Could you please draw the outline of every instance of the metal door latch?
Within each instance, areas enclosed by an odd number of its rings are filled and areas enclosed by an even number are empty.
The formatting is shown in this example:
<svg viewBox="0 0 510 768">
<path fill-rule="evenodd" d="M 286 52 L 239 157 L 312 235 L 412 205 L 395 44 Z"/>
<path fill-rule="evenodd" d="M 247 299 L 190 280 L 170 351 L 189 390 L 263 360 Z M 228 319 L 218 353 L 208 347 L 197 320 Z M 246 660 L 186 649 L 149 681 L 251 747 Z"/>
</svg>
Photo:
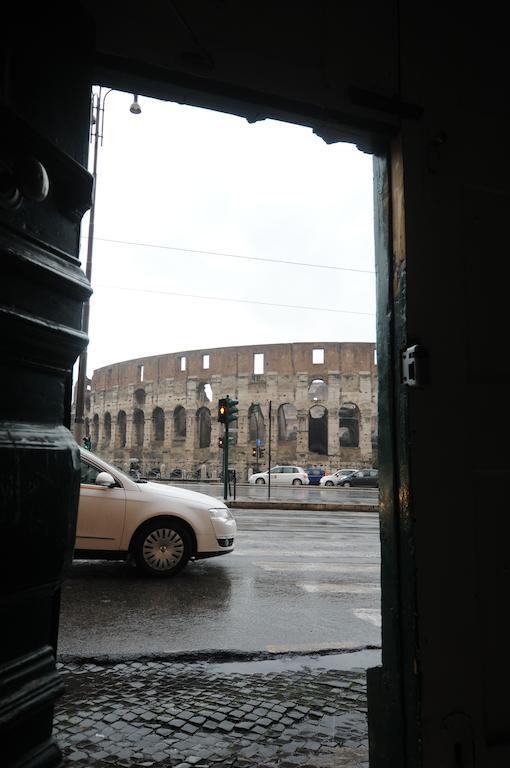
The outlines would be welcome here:
<svg viewBox="0 0 510 768">
<path fill-rule="evenodd" d="M 402 352 L 402 383 L 410 387 L 421 387 L 425 385 L 427 381 L 427 355 L 424 347 L 420 345 L 413 345 Z"/>
</svg>

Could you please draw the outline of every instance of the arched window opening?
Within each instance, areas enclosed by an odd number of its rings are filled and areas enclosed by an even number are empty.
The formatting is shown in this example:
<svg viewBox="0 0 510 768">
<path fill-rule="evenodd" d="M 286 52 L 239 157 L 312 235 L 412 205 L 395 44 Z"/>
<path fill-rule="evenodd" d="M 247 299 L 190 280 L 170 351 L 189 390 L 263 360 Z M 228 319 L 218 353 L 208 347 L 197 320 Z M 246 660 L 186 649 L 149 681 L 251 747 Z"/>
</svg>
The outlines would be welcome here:
<svg viewBox="0 0 510 768">
<path fill-rule="evenodd" d="M 278 410 L 278 441 L 283 442 L 291 441 L 297 439 L 298 425 L 297 414 L 297 410 L 295 406 L 286 402 L 280 406 Z"/>
<path fill-rule="evenodd" d="M 110 443 L 111 439 L 111 414 L 107 411 L 104 416 L 104 442 L 107 447 Z"/>
<path fill-rule="evenodd" d="M 315 402 L 328 399 L 328 386 L 323 379 L 313 379 L 309 387 L 308 394 L 309 400 Z"/>
<path fill-rule="evenodd" d="M 174 411 L 173 417 L 174 423 L 174 438 L 186 438 L 186 412 L 183 406 L 177 406 Z"/>
<path fill-rule="evenodd" d="M 317 454 L 324 455 L 328 455 L 328 413 L 325 407 L 317 405 L 312 407 L 309 412 L 309 423 L 308 427 L 309 441 L 309 451 Z"/>
<path fill-rule="evenodd" d="M 358 407 L 352 403 L 344 403 L 341 407 L 339 413 L 339 430 L 340 446 L 347 447 L 359 447 L 359 429 L 360 415 Z"/>
<path fill-rule="evenodd" d="M 145 421 L 144 414 L 143 410 L 139 409 L 135 409 L 133 415 L 133 444 L 139 447 L 142 447 L 144 442 L 144 429 Z"/>
<path fill-rule="evenodd" d="M 99 440 L 99 416 L 96 412 L 93 417 L 92 426 L 92 433 L 91 437 L 92 441 L 92 448 L 96 448 L 98 444 Z"/>
<path fill-rule="evenodd" d="M 159 407 L 156 407 L 153 412 L 152 416 L 153 434 L 153 440 L 159 442 L 163 442 L 165 438 L 165 417 L 163 409 Z"/>
<path fill-rule="evenodd" d="M 210 447 L 211 441 L 211 415 L 209 409 L 202 407 L 197 412 L 197 423 L 199 444 L 199 448 L 206 448 Z"/>
<path fill-rule="evenodd" d="M 213 396 L 212 387 L 209 382 L 202 382 L 198 384 L 197 391 L 197 399 L 199 402 L 208 403 L 212 402 Z"/>
<path fill-rule="evenodd" d="M 125 411 L 122 410 L 118 412 L 117 419 L 117 444 L 119 448 L 124 448 L 126 445 L 126 424 L 127 420 Z"/>
<path fill-rule="evenodd" d="M 265 438 L 265 420 L 259 404 L 254 404 L 252 403 L 249 409 L 248 415 L 249 423 L 249 441 L 255 442 L 257 439 L 263 442 Z"/>
<path fill-rule="evenodd" d="M 134 393 L 134 398 L 135 404 L 141 406 L 145 404 L 146 396 L 145 390 L 142 388 L 138 388 Z"/>
</svg>

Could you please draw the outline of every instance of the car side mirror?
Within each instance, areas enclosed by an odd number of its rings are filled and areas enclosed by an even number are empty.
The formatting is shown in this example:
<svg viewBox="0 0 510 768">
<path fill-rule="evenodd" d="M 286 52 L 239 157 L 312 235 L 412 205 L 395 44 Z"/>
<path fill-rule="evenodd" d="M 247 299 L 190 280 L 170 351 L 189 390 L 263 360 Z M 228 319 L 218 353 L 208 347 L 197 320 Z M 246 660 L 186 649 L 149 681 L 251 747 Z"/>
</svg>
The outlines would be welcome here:
<svg viewBox="0 0 510 768">
<path fill-rule="evenodd" d="M 106 472 L 100 472 L 96 477 L 95 484 L 99 486 L 106 487 L 113 487 L 116 485 L 116 481 L 110 473 Z"/>
</svg>

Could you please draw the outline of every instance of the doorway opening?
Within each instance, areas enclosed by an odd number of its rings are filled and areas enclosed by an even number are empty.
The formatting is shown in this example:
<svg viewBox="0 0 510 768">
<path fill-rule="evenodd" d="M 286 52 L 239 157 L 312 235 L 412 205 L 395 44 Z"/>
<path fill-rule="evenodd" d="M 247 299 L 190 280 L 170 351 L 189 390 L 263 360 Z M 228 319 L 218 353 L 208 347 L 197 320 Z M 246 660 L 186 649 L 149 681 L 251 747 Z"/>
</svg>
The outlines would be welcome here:
<svg viewBox="0 0 510 768">
<path fill-rule="evenodd" d="M 216 417 L 217 399 L 230 396 L 239 400 L 239 413 L 229 434 L 229 471 L 236 471 L 237 494 L 253 501 L 266 499 L 268 488 L 288 509 L 235 510 L 240 534 L 232 554 L 191 562 L 175 579 L 169 615 L 188 617 L 149 637 L 143 631 L 145 618 L 136 611 L 137 580 L 127 596 L 134 622 L 109 625 L 121 650 L 157 653 L 192 647 L 196 637 L 214 637 L 215 650 L 267 648 L 298 651 L 306 634 L 308 650 L 332 651 L 347 643 L 361 649 L 380 646 L 378 488 L 342 484 L 338 471 L 361 472 L 378 468 L 377 444 L 372 439 L 377 421 L 378 371 L 375 356 L 375 293 L 371 158 L 347 145 L 327 146 L 306 128 L 269 121 L 251 127 L 234 117 L 147 99 L 137 120 L 148 114 L 153 127 L 161 119 L 161 136 L 173 136 L 158 148 L 160 163 L 152 162 L 152 146 L 134 135 L 141 127 L 128 124 L 122 109 L 129 95 L 112 93 L 111 148 L 100 157 L 104 167 L 97 193 L 94 286 L 88 359 L 91 366 L 90 419 L 100 424 L 115 395 L 115 413 L 100 458 L 127 472 L 135 454 L 142 481 L 157 469 L 162 486 L 206 494 L 223 505 L 222 460 L 226 436 Z M 124 588 L 124 564 L 101 565 L 102 585 L 112 603 Z M 161 178 L 153 176 L 153 205 L 145 208 L 146 223 L 134 214 L 142 209 L 136 191 L 148 188 L 143 175 L 147 168 L 157 168 Z M 70 652 L 73 642 L 73 606 L 63 590 L 62 646 Z M 199 584 L 207 585 L 214 609 L 207 610 L 207 629 L 197 627 Z M 94 564 L 82 561 L 74 572 L 84 602 Z M 144 584 L 147 611 L 163 606 L 157 580 Z M 100 346 L 99 327 L 117 335 L 115 349 Z M 139 176 L 135 184 L 133 166 L 127 178 L 124 162 L 127 146 Z M 166 152 L 171 152 L 171 174 L 164 172 Z M 345 208 L 355 201 L 346 232 Z M 287 593 L 284 603 L 275 598 L 283 584 Z M 319 505 L 320 517 L 310 515 L 311 504 Z M 351 181 L 344 189 L 338 181 L 348 175 Z"/>
</svg>

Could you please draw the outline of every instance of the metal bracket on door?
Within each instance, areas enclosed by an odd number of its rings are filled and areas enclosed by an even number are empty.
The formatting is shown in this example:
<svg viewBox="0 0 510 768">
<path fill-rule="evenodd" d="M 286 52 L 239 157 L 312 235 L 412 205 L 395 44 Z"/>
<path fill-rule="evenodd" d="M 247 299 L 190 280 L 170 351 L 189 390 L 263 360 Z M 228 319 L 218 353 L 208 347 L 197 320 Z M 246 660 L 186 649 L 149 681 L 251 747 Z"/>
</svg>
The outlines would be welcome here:
<svg viewBox="0 0 510 768">
<path fill-rule="evenodd" d="M 427 360 L 427 355 L 424 347 L 420 345 L 413 345 L 402 352 L 402 383 L 409 387 L 417 388 L 422 387 L 426 384 L 428 379 Z"/>
</svg>

